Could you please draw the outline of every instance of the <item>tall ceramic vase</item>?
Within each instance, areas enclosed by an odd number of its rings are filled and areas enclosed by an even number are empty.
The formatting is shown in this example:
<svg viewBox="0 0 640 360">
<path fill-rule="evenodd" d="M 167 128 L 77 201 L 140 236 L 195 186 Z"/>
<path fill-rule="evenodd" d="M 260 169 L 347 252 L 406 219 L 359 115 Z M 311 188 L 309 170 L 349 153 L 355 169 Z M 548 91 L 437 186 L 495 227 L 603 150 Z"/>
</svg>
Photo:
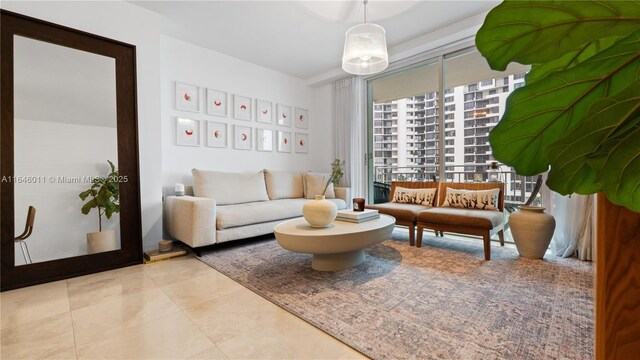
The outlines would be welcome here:
<svg viewBox="0 0 640 360">
<path fill-rule="evenodd" d="M 542 259 L 552 239 L 556 224 L 553 216 L 543 212 L 546 208 L 533 206 L 521 206 L 518 210 L 509 216 L 509 225 L 519 254 L 524 257 L 534 259 Z"/>
<path fill-rule="evenodd" d="M 316 195 L 314 200 L 309 200 L 303 207 L 303 215 L 306 221 L 314 228 L 322 228 L 330 226 L 337 216 L 337 207 L 335 203 L 325 199 L 325 195 Z"/>
</svg>

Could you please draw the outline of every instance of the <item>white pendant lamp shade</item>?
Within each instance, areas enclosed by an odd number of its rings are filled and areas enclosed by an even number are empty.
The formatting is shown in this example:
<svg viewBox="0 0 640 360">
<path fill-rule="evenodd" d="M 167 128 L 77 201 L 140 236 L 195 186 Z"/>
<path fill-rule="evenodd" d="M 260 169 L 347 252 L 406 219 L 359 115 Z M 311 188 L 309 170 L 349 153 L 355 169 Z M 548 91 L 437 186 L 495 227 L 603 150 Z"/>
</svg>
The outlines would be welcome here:
<svg viewBox="0 0 640 360">
<path fill-rule="evenodd" d="M 344 51 L 342 61 L 342 69 L 348 73 L 356 75 L 368 75 L 377 73 L 385 70 L 388 66 L 388 57 L 385 32 L 384 28 L 378 25 L 369 23 L 363 23 L 350 28 L 346 33 Z"/>
</svg>

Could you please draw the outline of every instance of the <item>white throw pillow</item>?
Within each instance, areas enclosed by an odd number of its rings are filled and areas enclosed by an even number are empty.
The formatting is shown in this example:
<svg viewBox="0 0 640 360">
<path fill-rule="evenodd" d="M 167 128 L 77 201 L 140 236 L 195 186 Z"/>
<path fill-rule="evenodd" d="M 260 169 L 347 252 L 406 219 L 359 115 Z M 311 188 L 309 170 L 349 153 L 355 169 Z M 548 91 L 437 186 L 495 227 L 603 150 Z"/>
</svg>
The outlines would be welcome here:
<svg viewBox="0 0 640 360">
<path fill-rule="evenodd" d="M 412 188 L 396 187 L 393 194 L 392 202 L 400 203 L 404 203 L 417 204 L 432 207 L 436 191 L 436 188 L 424 188 L 420 189 L 416 188 Z"/>
<path fill-rule="evenodd" d="M 217 205 L 225 205 L 269 200 L 266 190 L 264 174 L 262 171 L 251 173 L 236 173 L 211 171 L 192 169 L 193 181 L 193 189 L 195 197 L 203 197 L 215 199 Z"/>
<path fill-rule="evenodd" d="M 303 173 L 297 172 L 287 172 L 273 171 L 265 169 L 264 171 L 267 193 L 271 200 L 279 199 L 300 198 L 304 198 L 303 177 Z"/>
<path fill-rule="evenodd" d="M 316 195 L 322 195 L 322 191 L 323 191 L 327 181 L 330 179 L 331 175 L 330 173 L 310 173 L 308 172 L 304 174 L 304 187 L 305 197 L 308 199 L 314 199 Z M 334 185 L 330 183 L 325 194 L 325 198 L 330 199 L 335 198 Z"/>
<path fill-rule="evenodd" d="M 494 210 L 498 210 L 498 202 L 500 189 L 480 190 L 470 190 L 454 189 L 447 187 L 446 189 L 445 200 L 442 205 L 444 207 L 450 207 L 474 209 Z"/>
</svg>

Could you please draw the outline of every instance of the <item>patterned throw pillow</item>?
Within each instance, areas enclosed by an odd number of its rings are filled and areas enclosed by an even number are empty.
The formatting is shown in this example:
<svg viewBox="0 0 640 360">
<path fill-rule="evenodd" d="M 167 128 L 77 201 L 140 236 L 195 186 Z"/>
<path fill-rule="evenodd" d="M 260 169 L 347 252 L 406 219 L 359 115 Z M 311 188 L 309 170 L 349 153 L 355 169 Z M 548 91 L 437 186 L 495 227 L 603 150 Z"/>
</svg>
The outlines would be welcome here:
<svg viewBox="0 0 640 360">
<path fill-rule="evenodd" d="M 424 189 L 413 189 L 400 187 L 396 187 L 394 193 L 393 197 L 392 202 L 417 204 L 427 206 L 432 206 L 436 191 L 436 188 Z"/>
<path fill-rule="evenodd" d="M 466 190 L 454 189 L 447 187 L 446 190 L 445 200 L 442 206 L 445 207 L 451 207 L 473 209 L 494 210 L 498 210 L 498 200 L 500 189 L 480 190 Z"/>
</svg>

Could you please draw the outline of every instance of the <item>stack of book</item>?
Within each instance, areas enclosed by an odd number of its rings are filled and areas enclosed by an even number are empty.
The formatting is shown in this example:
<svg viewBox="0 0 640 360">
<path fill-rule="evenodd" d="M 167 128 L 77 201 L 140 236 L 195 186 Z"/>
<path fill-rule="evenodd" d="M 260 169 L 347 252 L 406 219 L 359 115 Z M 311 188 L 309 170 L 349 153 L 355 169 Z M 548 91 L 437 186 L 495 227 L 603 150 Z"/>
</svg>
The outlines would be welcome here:
<svg viewBox="0 0 640 360">
<path fill-rule="evenodd" d="M 378 210 L 366 209 L 363 211 L 344 210 L 338 211 L 337 215 L 336 220 L 348 222 L 359 223 L 377 219 L 381 217 L 379 216 Z"/>
</svg>

